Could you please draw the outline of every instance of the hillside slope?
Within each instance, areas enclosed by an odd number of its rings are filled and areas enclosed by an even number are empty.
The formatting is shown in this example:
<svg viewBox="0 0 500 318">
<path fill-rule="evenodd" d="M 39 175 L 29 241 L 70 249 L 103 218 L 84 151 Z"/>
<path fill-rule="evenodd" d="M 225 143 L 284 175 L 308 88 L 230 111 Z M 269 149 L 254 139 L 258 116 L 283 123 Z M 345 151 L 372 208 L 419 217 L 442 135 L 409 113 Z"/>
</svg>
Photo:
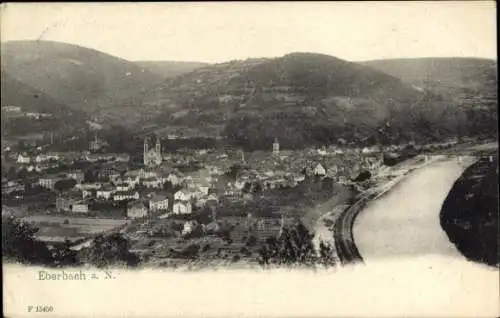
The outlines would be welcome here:
<svg viewBox="0 0 500 318">
<path fill-rule="evenodd" d="M 17 80 L 7 73 L 2 70 L 1 75 L 1 106 L 19 106 L 26 111 L 35 111 L 54 114 L 67 110 L 67 107 L 59 103 L 50 97 L 39 91 Z"/>
<path fill-rule="evenodd" d="M 48 118 L 37 119 L 2 112 L 2 136 L 22 136 L 35 133 L 57 131 L 69 129 L 75 129 L 84 125 L 86 117 L 84 113 L 71 109 L 66 106 L 59 103 L 50 97 L 39 91 L 17 80 L 2 70 L 1 75 L 1 106 L 20 106 L 22 113 L 31 112 L 51 114 L 52 116 Z"/>
<path fill-rule="evenodd" d="M 73 108 L 90 112 L 103 108 L 119 105 L 121 101 L 161 82 L 161 77 L 131 62 L 94 50 L 70 44 L 46 41 L 14 41 L 2 43 L 2 69 L 6 70 L 11 76 L 51 97 L 61 103 Z"/>
<path fill-rule="evenodd" d="M 361 62 L 362 65 L 368 66 L 398 78 L 405 82 L 422 88 L 439 90 L 442 93 L 457 94 L 461 89 L 462 93 L 474 94 L 486 92 L 496 93 L 497 69 L 497 62 L 493 60 L 474 58 L 419 58 L 417 59 L 398 59 L 378 60 Z"/>
<path fill-rule="evenodd" d="M 205 134 L 209 132 L 208 128 L 215 126 L 227 136 L 236 142 L 257 147 L 268 144 L 277 136 L 285 146 L 299 147 L 309 143 L 330 143 L 343 139 L 355 142 L 388 142 L 412 139 L 415 132 L 424 138 L 443 135 L 453 129 L 452 125 L 443 120 L 444 116 L 456 118 L 457 113 L 441 100 L 440 96 L 417 89 L 394 77 L 367 67 L 326 55 L 310 53 L 292 53 L 276 59 L 257 59 L 216 64 L 174 78 L 146 93 L 142 101 L 141 108 L 150 112 L 150 118 L 155 118 L 158 126 L 187 126 L 198 130 Z M 155 120 L 149 119 L 146 124 L 150 125 Z"/>
<path fill-rule="evenodd" d="M 448 100 L 464 113 L 468 119 L 467 128 L 471 132 L 482 135 L 489 134 L 495 134 L 498 120 L 497 83 L 497 62 L 493 60 L 476 58 L 419 58 L 417 59 L 392 59 L 361 62 L 365 65 L 399 78 L 404 82 L 441 95 L 444 99 Z"/>
<path fill-rule="evenodd" d="M 133 61 L 142 68 L 146 69 L 164 78 L 171 78 L 177 76 L 194 71 L 196 69 L 208 66 L 211 64 L 199 62 L 175 61 Z"/>
</svg>

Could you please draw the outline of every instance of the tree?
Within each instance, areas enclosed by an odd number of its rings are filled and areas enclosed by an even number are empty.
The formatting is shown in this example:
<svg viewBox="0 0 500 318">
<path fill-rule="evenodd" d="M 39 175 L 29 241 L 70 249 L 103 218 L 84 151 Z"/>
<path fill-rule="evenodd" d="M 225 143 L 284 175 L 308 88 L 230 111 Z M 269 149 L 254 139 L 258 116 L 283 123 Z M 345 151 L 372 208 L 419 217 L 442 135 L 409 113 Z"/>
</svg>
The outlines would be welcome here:
<svg viewBox="0 0 500 318">
<path fill-rule="evenodd" d="M 326 267 L 332 266 L 336 264 L 333 258 L 333 252 L 332 248 L 329 243 L 324 243 L 326 242 L 321 241 L 319 246 L 320 262 Z"/>
<path fill-rule="evenodd" d="M 179 255 L 181 258 L 192 259 L 196 259 L 198 256 L 200 250 L 200 246 L 197 244 L 190 244 L 190 245 L 180 252 L 179 251 Z"/>
<path fill-rule="evenodd" d="M 249 193 L 252 187 L 252 184 L 248 182 L 245 182 L 244 186 L 242 190 L 243 193 Z"/>
<path fill-rule="evenodd" d="M 280 236 L 277 238 L 272 237 L 267 239 L 265 245 L 259 250 L 260 258 L 260 263 L 264 265 L 272 263 L 282 265 L 288 265 L 297 264 L 310 266 L 315 264 L 316 260 L 316 253 L 312 241 L 314 235 L 307 230 L 307 229 L 300 220 L 293 228 L 284 228 Z"/>
<path fill-rule="evenodd" d="M 168 192 L 171 193 L 173 192 L 173 184 L 169 181 L 165 181 L 163 185 L 163 189 Z"/>
<path fill-rule="evenodd" d="M 255 182 L 254 185 L 253 190 L 252 192 L 257 195 L 261 194 L 263 190 L 262 187 L 261 183 L 259 182 Z"/>
<path fill-rule="evenodd" d="M 250 235 L 246 241 L 246 244 L 245 245 L 249 247 L 255 246 L 257 242 L 257 240 L 255 236 L 251 235 L 251 237 Z"/>
<path fill-rule="evenodd" d="M 334 187 L 334 180 L 332 178 L 328 177 L 327 177 L 322 180 L 322 188 L 325 190 L 332 191 Z"/>
<path fill-rule="evenodd" d="M 17 173 L 17 178 L 20 179 L 25 179 L 27 177 L 28 173 L 27 169 L 23 168 L 21 168 Z"/>
<path fill-rule="evenodd" d="M 235 164 L 231 166 L 229 171 L 225 174 L 232 179 L 230 180 L 236 180 L 239 173 L 241 169 L 241 166 L 239 164 Z"/>
<path fill-rule="evenodd" d="M 15 167 L 11 166 L 7 171 L 6 176 L 8 180 L 13 180 L 17 178 L 17 175 Z M 2 171 L 4 171 L 3 169 L 2 167 Z"/>
<path fill-rule="evenodd" d="M 51 265 L 53 261 L 52 254 L 44 243 L 35 240 L 34 234 L 39 230 L 33 227 L 29 224 L 20 221 L 12 216 L 2 217 L 2 253 L 4 258 L 22 263 L 33 264 L 40 264 Z"/>
<path fill-rule="evenodd" d="M 107 236 L 100 235 L 95 238 L 90 247 L 82 251 L 81 258 L 84 263 L 88 263 L 97 267 L 100 268 L 112 266 L 128 266 L 130 267 L 137 266 L 139 262 L 139 257 L 135 254 L 129 251 L 130 245 L 128 240 L 120 233 L 114 233 Z"/>
<path fill-rule="evenodd" d="M 63 192 L 72 189 L 76 184 L 76 180 L 72 179 L 64 179 L 57 181 L 54 185 L 54 189 L 60 192 Z"/>
<path fill-rule="evenodd" d="M 92 183 L 98 180 L 97 179 L 97 178 L 94 172 L 94 171 L 90 170 L 86 170 L 84 174 L 84 182 L 88 183 Z"/>
<path fill-rule="evenodd" d="M 75 266 L 80 265 L 77 256 L 77 251 L 71 250 L 71 243 L 68 239 L 62 244 L 63 245 L 56 248 L 55 248 L 53 256 L 54 260 L 54 266 L 58 267 Z"/>
</svg>

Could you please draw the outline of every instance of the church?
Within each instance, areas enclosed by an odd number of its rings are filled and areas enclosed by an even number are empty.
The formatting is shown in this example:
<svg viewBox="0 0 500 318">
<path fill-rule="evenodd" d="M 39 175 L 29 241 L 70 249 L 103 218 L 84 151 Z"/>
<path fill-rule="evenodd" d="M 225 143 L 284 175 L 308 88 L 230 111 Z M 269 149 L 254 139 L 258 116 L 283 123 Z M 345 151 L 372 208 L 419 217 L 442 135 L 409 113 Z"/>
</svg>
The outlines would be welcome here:
<svg viewBox="0 0 500 318">
<path fill-rule="evenodd" d="M 143 162 L 145 166 L 157 166 L 161 164 L 162 160 L 161 146 L 159 137 L 156 137 L 156 144 L 154 148 L 150 149 L 149 148 L 148 140 L 147 136 L 144 140 L 143 158 Z"/>
</svg>

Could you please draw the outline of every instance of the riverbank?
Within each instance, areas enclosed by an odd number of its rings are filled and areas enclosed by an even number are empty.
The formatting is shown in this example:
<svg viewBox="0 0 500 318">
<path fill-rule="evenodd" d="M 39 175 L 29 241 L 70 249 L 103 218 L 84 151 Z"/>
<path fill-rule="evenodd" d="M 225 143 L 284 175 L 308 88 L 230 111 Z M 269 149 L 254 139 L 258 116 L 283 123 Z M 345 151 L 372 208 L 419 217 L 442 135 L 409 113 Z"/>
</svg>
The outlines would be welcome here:
<svg viewBox="0 0 500 318">
<path fill-rule="evenodd" d="M 463 258 L 446 236 L 439 224 L 439 213 L 441 205 L 453 184 L 467 166 L 473 163 L 476 159 L 466 156 L 461 162 L 455 159 L 441 160 L 415 170 L 403 177 L 388 191 L 383 195 L 368 203 L 355 219 L 353 227 L 353 235 L 357 249 L 365 261 L 371 261 L 384 257 L 397 257 L 429 255 L 439 255 Z"/>
<path fill-rule="evenodd" d="M 442 228 L 446 233 L 449 239 L 467 259 L 493 266 L 498 266 L 500 261 L 498 228 L 499 224 L 498 213 L 498 161 L 496 157 L 491 161 L 486 158 L 475 163 L 469 167 L 465 171 L 455 183 L 445 200 L 440 212 L 440 223 Z"/>
</svg>

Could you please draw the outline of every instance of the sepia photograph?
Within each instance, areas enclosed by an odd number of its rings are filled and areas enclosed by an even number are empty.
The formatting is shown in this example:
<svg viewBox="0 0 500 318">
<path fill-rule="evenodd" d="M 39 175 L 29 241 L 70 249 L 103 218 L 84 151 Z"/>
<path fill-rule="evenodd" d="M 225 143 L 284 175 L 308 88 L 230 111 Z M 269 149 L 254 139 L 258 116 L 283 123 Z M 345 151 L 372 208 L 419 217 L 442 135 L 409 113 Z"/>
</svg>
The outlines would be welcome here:
<svg viewBox="0 0 500 318">
<path fill-rule="evenodd" d="M 497 58 L 496 3 L 492 1 L 341 2 L 42 3 L 1 3 L 1 137 L 3 317 L 404 317 L 500 317 Z"/>
</svg>

